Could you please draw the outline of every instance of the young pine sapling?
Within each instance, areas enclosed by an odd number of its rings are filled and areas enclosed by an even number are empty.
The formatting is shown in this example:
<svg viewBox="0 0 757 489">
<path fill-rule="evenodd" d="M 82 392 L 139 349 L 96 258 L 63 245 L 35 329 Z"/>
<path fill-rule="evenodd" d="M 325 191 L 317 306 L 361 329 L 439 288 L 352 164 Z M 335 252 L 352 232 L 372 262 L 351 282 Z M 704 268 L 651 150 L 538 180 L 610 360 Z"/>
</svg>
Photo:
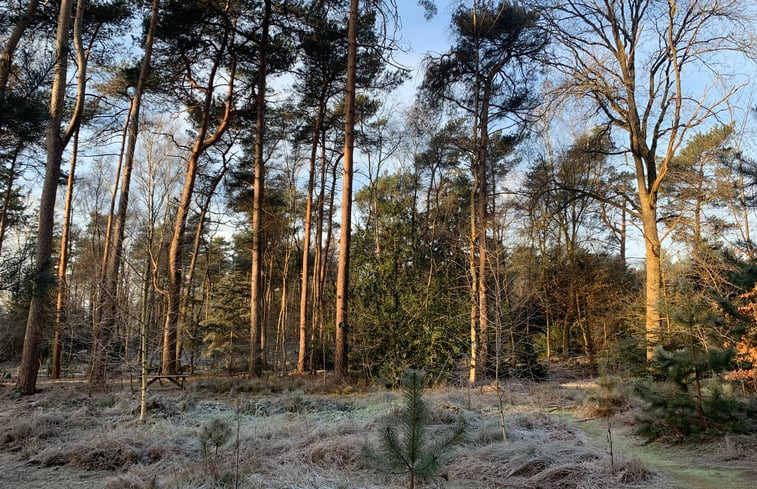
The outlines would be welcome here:
<svg viewBox="0 0 757 489">
<path fill-rule="evenodd" d="M 406 473 L 409 479 L 409 488 L 414 489 L 416 480 L 425 480 L 434 476 L 440 468 L 444 454 L 462 438 L 465 426 L 464 418 L 460 416 L 451 431 L 440 437 L 432 443 L 427 443 L 429 416 L 428 407 L 422 397 L 424 382 L 424 373 L 410 369 L 403 373 L 401 385 L 403 392 L 404 404 L 397 413 L 395 423 L 384 428 L 380 439 L 378 452 L 367 448 L 368 455 L 383 469 L 390 472 Z"/>
</svg>

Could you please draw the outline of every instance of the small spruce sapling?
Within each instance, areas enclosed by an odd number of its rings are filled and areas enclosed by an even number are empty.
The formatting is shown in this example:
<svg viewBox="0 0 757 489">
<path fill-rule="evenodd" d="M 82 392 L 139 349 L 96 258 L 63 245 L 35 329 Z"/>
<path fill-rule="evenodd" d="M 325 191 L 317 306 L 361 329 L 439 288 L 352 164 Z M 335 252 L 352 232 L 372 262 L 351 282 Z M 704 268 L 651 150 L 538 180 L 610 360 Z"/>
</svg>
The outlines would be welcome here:
<svg viewBox="0 0 757 489">
<path fill-rule="evenodd" d="M 383 469 L 389 472 L 406 473 L 409 479 L 409 489 L 415 489 L 415 481 L 429 479 L 437 473 L 441 465 L 442 458 L 451 446 L 461 440 L 465 426 L 464 418 L 460 416 L 451 431 L 431 443 L 426 442 L 429 417 L 428 407 L 422 398 L 424 382 L 424 374 L 416 370 L 408 369 L 403 373 L 401 385 L 403 392 L 404 404 L 397 413 L 395 424 L 384 427 L 377 452 L 366 447 L 367 455 Z"/>
</svg>

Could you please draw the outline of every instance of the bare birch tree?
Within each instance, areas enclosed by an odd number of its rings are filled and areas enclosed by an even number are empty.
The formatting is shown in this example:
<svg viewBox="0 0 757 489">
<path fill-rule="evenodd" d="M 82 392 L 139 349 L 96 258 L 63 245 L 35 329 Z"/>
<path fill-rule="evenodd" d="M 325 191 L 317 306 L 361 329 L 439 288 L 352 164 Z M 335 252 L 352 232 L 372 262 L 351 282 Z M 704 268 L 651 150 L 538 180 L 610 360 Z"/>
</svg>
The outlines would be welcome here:
<svg viewBox="0 0 757 489">
<path fill-rule="evenodd" d="M 128 125 L 128 136 L 125 149 L 119 201 L 117 214 L 109 216 L 109 222 L 115 219 L 112 237 L 112 245 L 105 248 L 113 250 L 104 257 L 104 272 L 101 281 L 105 288 L 100 293 L 100 306 L 101 310 L 98 323 L 95 325 L 89 379 L 92 386 L 98 388 L 104 387 L 106 382 L 106 362 L 111 336 L 115 326 L 117 307 L 117 288 L 119 272 L 121 267 L 127 212 L 129 203 L 131 178 L 139 129 L 141 104 L 150 71 L 153 43 L 158 20 L 160 0 L 152 0 L 150 20 L 145 42 L 144 53 L 138 78 L 127 117 Z"/>
</svg>

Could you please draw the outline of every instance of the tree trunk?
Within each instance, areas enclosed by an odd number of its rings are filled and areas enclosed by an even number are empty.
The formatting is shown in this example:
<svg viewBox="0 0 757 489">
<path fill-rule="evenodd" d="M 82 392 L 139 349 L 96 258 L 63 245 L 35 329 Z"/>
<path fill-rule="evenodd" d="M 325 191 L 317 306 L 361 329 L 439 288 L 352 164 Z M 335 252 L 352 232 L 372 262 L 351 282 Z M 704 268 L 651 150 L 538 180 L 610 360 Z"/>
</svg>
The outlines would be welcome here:
<svg viewBox="0 0 757 489">
<path fill-rule="evenodd" d="M 61 237 L 57 275 L 58 283 L 54 335 L 53 339 L 50 375 L 52 379 L 59 379 L 61 374 L 62 340 L 62 332 L 66 319 L 67 285 L 67 273 L 69 244 L 75 171 L 78 151 L 79 132 L 75 131 L 73 149 L 69 171 L 64 209 L 64 217 Z"/>
<path fill-rule="evenodd" d="M 71 202 L 73 198 L 75 169 L 76 165 L 78 149 L 79 125 L 84 106 L 88 76 L 87 71 L 89 52 L 85 50 L 82 41 L 82 34 L 86 1 L 77 2 L 73 28 L 73 41 L 78 67 L 76 101 L 70 123 L 63 136 L 63 147 L 67 145 L 70 139 L 75 135 L 74 144 L 71 159 L 64 212 L 64 221 L 61 239 L 60 252 L 57 276 L 58 282 L 52 356 L 51 361 L 51 377 L 57 379 L 60 375 L 61 351 L 61 330 L 65 317 L 65 303 L 67 299 L 66 280 L 71 213 L 72 213 Z"/>
<path fill-rule="evenodd" d="M 656 207 L 651 198 L 645 194 L 641 197 L 642 205 L 642 226 L 645 243 L 645 262 L 646 266 L 645 285 L 645 322 L 646 356 L 647 360 L 651 360 L 654 355 L 654 348 L 661 343 L 662 327 L 660 309 L 662 295 L 661 254 L 661 245 L 658 233 Z"/>
<path fill-rule="evenodd" d="M 47 312 L 50 300 L 48 294 L 54 282 L 51 259 L 55 205 L 58 183 L 60 177 L 62 154 L 64 147 L 61 129 L 66 87 L 66 80 L 69 46 L 69 32 L 71 25 L 72 0 L 61 0 L 58 19 L 55 50 L 56 58 L 46 133 L 46 147 L 47 159 L 39 209 L 32 292 L 16 389 L 23 394 L 33 394 L 36 389 L 36 384 L 39 367 L 39 349 L 47 318 Z"/>
<path fill-rule="evenodd" d="M 273 303 L 273 285 L 272 281 L 274 262 L 274 256 L 271 253 L 268 260 L 263 260 L 266 266 L 263 274 L 261 282 L 264 286 L 262 314 L 261 317 L 260 342 L 260 362 L 263 368 L 267 368 L 269 364 L 267 359 L 268 357 L 268 331 L 272 315 Z"/>
<path fill-rule="evenodd" d="M 103 241 L 103 247 L 100 264 L 99 276 L 98 299 L 93 326 L 95 329 L 101 320 L 102 309 L 104 304 L 102 296 L 107 292 L 106 275 L 112 247 L 112 239 L 118 191 L 121 184 L 121 178 L 127 143 L 130 124 L 131 110 L 131 104 L 130 108 L 127 112 L 123 127 L 121 145 L 118 162 L 111 194 L 110 204 L 105 229 L 105 237 Z"/>
<path fill-rule="evenodd" d="M 303 252 L 301 274 L 301 283 L 299 313 L 299 333 L 298 354 L 297 373 L 304 373 L 306 368 L 307 348 L 307 337 L 308 287 L 310 271 L 309 266 L 309 259 L 312 217 L 313 198 L 315 175 L 315 164 L 317 157 L 318 144 L 325 110 L 325 105 L 322 101 L 319 105 L 314 127 L 313 138 L 309 163 L 309 171 L 306 206 L 303 231 Z"/>
<path fill-rule="evenodd" d="M 344 159 L 341 216 L 341 235 L 339 245 L 339 256 L 336 289 L 336 299 L 335 376 L 337 381 L 345 379 L 348 373 L 348 331 L 349 327 L 348 316 L 350 259 L 351 220 L 353 170 L 356 80 L 357 36 L 358 0 L 350 0 L 350 7 L 348 33 L 348 50 L 345 113 Z"/>
<path fill-rule="evenodd" d="M 189 302 L 193 295 L 192 283 L 194 278 L 202 235 L 205 227 L 205 219 L 213 196 L 228 170 L 227 161 L 224 159 L 223 167 L 213 179 L 200 211 L 193 241 L 192 251 L 185 279 L 185 284 L 182 292 L 181 305 L 180 309 L 182 313 L 179 323 L 179 329 L 177 333 L 178 343 L 176 350 L 176 361 L 180 364 L 181 352 L 182 348 L 181 341 L 181 329 L 187 326 L 188 318 Z"/>
<path fill-rule="evenodd" d="M 479 361 L 477 366 L 480 373 L 485 374 L 488 364 L 488 329 L 489 325 L 488 302 L 488 267 L 487 242 L 488 220 L 488 147 L 489 139 L 488 130 L 489 90 L 488 86 L 484 87 L 480 113 L 479 137 L 476 143 L 476 161 L 478 174 L 477 213 L 477 223 L 478 228 L 476 233 L 478 249 L 478 293 L 479 335 L 478 341 L 479 345 Z"/>
<path fill-rule="evenodd" d="M 200 122 L 196 138 L 188 160 L 184 184 L 176 213 L 173 232 L 169 248 L 168 262 L 168 283 L 166 289 L 166 314 L 163 332 L 163 344 L 161 360 L 161 372 L 168 375 L 177 373 L 178 325 L 181 305 L 182 269 L 182 244 L 186 229 L 186 225 L 198 170 L 199 159 L 206 150 L 218 142 L 232 121 L 233 94 L 236 71 L 236 57 L 227 51 L 230 33 L 230 27 L 224 35 L 208 74 L 207 88 L 203 90 L 204 96 Z M 213 99 L 217 95 L 213 90 L 217 72 L 222 63 L 229 63 L 228 84 L 224 110 L 215 132 L 208 137 L 208 131 L 212 115 L 211 110 Z M 227 10 L 231 7 L 227 4 Z"/>
<path fill-rule="evenodd" d="M 739 197 L 739 201 L 742 220 L 741 225 L 742 240 L 744 241 L 745 250 L 747 255 L 750 259 L 754 258 L 754 248 L 750 233 L 749 214 L 750 206 L 748 205 L 745 191 L 744 178 L 743 173 L 738 177 L 737 190 Z"/>
<path fill-rule="evenodd" d="M 4 92 L 7 88 L 11 69 L 13 56 L 19 42 L 22 37 L 24 32 L 31 23 L 36 13 L 39 2 L 39 0 L 30 0 L 22 16 L 17 22 L 0 54 L 0 93 Z"/>
<path fill-rule="evenodd" d="M 326 147 L 326 130 L 322 127 L 321 134 L 320 177 L 319 192 L 317 202 L 317 214 L 315 232 L 313 280 L 313 309 L 311 343 L 315 341 L 316 330 L 318 332 L 321 348 L 325 353 L 324 322 L 323 318 L 324 300 L 323 289 L 324 291 L 325 263 L 323 258 L 328 252 L 329 238 L 326 245 L 326 251 L 324 251 L 323 232 L 326 213 L 325 205 L 326 199 L 326 172 L 327 168 Z M 315 373 L 315 358 L 311 353 L 310 364 L 311 372 Z M 330 237 L 331 229 L 331 212 L 329 212 L 328 236 Z M 332 203 L 334 194 L 332 185 L 331 199 Z"/>
<path fill-rule="evenodd" d="M 694 222 L 692 250 L 692 256 L 696 263 L 700 258 L 700 248 L 703 242 L 702 233 L 702 218 L 705 201 L 709 196 L 706 195 L 704 187 L 705 179 L 705 174 L 704 161 L 700 159 L 696 182 L 697 188 L 695 199 L 695 204 L 693 220 Z"/>
<path fill-rule="evenodd" d="M 292 247 L 291 243 L 287 243 L 282 270 L 282 281 L 280 299 L 280 305 L 277 323 L 276 349 L 278 349 L 280 354 L 282 370 L 286 371 L 287 356 L 286 353 L 286 327 L 288 320 L 288 277 L 292 251 Z M 291 228 L 292 223 L 289 223 Z"/>
<path fill-rule="evenodd" d="M 13 201 L 14 195 L 13 185 L 18 175 L 16 172 L 16 166 L 18 162 L 18 156 L 23 147 L 23 143 L 19 143 L 16 148 L 10 161 L 10 167 L 8 171 L 7 187 L 3 199 L 2 209 L 0 211 L 0 256 L 2 256 L 2 249 L 8 225 L 11 202 Z"/>
<path fill-rule="evenodd" d="M 151 261 L 148 255 L 144 261 L 144 273 L 142 283 L 142 290 L 140 320 L 140 346 L 139 353 L 140 375 L 140 408 L 139 421 L 141 425 L 146 420 L 147 408 L 147 388 L 148 366 L 147 357 L 148 341 L 149 305 L 151 278 Z M 152 230 L 148 229 L 147 246 L 152 247 Z M 156 4 L 160 0 L 155 0 Z"/>
<path fill-rule="evenodd" d="M 261 351 L 260 341 L 263 337 L 263 292 L 262 288 L 263 246 L 261 217 L 264 200 L 265 174 L 263 149 L 265 128 L 265 111 L 266 71 L 269 28 L 271 9 L 271 0 L 265 0 L 264 5 L 264 16 L 262 20 L 262 25 L 256 106 L 254 179 L 252 219 L 252 248 L 250 313 L 250 347 L 248 368 L 250 376 L 260 375 Z"/>
<path fill-rule="evenodd" d="M 166 316 L 163 333 L 163 341 L 161 373 L 171 375 L 177 373 L 177 360 L 176 353 L 178 337 L 178 326 L 181 298 L 181 279 L 182 243 L 196 178 L 198 161 L 202 151 L 202 141 L 199 137 L 195 143 L 193 150 L 188 162 L 184 185 L 177 210 L 172 237 L 169 248 L 168 262 L 167 305 Z"/>
<path fill-rule="evenodd" d="M 141 102 L 149 74 L 153 42 L 158 18 L 159 0 L 152 0 L 151 18 L 145 43 L 145 50 L 135 91 L 127 118 L 128 122 L 128 137 L 124 157 L 118 210 L 112 232 L 112 249 L 107 258 L 102 282 L 105 287 L 101 294 L 101 317 L 94 332 L 92 350 L 92 361 L 89 376 L 90 385 L 95 388 L 103 388 L 106 384 L 107 356 L 113 331 L 116 325 L 116 314 L 118 309 L 117 294 L 117 287 L 123 251 L 123 245 L 130 192 L 130 183 L 139 128 Z M 108 222 L 112 222 L 111 215 Z"/>
<path fill-rule="evenodd" d="M 471 192 L 470 209 L 469 265 L 470 277 L 470 343 L 469 382 L 474 383 L 478 380 L 479 362 L 479 339 L 478 290 L 479 282 L 477 276 L 478 273 L 475 258 L 475 251 L 477 240 L 477 226 L 475 198 L 479 184 L 477 171 L 474 175 L 473 191 Z"/>
</svg>

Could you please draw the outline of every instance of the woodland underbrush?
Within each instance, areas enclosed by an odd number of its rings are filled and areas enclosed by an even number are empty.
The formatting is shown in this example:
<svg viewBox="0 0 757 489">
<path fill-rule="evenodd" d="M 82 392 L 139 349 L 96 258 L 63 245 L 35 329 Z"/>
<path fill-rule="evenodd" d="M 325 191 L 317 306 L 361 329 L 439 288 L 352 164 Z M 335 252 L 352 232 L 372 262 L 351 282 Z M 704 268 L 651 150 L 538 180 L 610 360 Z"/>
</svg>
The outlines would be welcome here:
<svg viewBox="0 0 757 489">
<path fill-rule="evenodd" d="M 735 388 L 734 384 L 714 376 L 698 382 L 677 380 L 655 381 L 647 379 L 626 379 L 610 376 L 603 376 L 596 379 L 594 388 L 588 389 L 583 410 L 586 416 L 618 420 L 622 423 L 633 427 L 634 432 L 649 441 L 678 444 L 715 441 L 723 437 L 738 435 L 757 435 L 757 394 Z"/>
<path fill-rule="evenodd" d="M 103 486 L 109 489 L 186 488 L 400 488 L 408 485 L 402 472 L 387 470 L 365 456 L 366 448 L 378 446 L 386 428 L 397 423 L 396 415 L 403 402 L 400 390 L 335 386 L 307 377 L 288 377 L 280 379 L 260 380 L 218 378 L 190 379 L 186 391 L 164 386 L 150 391 L 147 422 L 138 424 L 138 396 L 128 389 L 93 395 L 77 385 L 49 385 L 36 395 L 14 400 L 3 390 L 0 417 L 0 449 L 26 465 L 103 472 Z M 428 389 L 423 392 L 429 413 L 426 435 L 431 445 L 453 427 L 462 415 L 465 420 L 464 436 L 444 455 L 437 474 L 420 487 L 471 488 L 539 488 L 654 487 L 658 476 L 653 468 L 623 450 L 611 451 L 607 444 L 589 437 L 566 418 L 611 416 L 614 423 L 631 422 L 639 401 L 599 401 L 613 407 L 613 413 L 592 411 L 592 399 L 603 394 L 602 386 L 588 381 L 534 383 L 514 380 L 497 385 Z M 723 460 L 743 457 L 749 448 L 745 438 L 729 437 L 718 448 Z"/>
</svg>

